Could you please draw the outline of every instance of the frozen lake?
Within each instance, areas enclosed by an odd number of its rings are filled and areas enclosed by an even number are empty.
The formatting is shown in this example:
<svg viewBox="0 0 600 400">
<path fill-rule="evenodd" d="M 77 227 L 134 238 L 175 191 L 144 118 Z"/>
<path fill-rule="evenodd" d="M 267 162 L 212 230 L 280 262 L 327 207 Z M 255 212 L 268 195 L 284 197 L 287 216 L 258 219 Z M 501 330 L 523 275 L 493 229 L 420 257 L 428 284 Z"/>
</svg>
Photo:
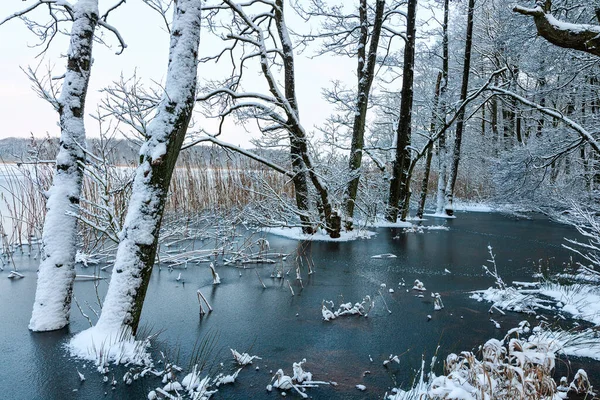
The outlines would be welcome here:
<svg viewBox="0 0 600 400">
<path fill-rule="evenodd" d="M 424 353 L 427 364 L 439 344 L 438 372 L 447 353 L 473 349 L 493 337 L 500 338 L 527 316 L 513 313 L 492 316 L 502 325 L 499 330 L 489 320 L 489 304 L 469 299 L 469 291 L 493 286 L 492 278 L 485 276 L 481 267 L 488 258 L 487 245 L 493 246 L 500 272 L 506 282 L 531 280 L 540 259 L 559 271 L 572 254 L 561 247 L 564 238 L 577 235 L 573 229 L 535 216 L 528 220 L 491 213 L 459 213 L 456 220 L 430 219 L 423 224 L 444 225 L 450 230 L 433 230 L 410 234 L 400 229 L 377 229 L 375 238 L 343 243 L 317 242 L 307 245 L 317 270 L 311 275 L 302 269 L 303 289 L 292 270 L 288 277 L 295 293 L 293 297 L 284 279 L 271 279 L 272 265 L 258 265 L 256 269 L 265 285 L 264 290 L 252 266 L 247 269 L 217 265 L 223 283 L 215 287 L 206 263 L 170 270 L 165 265 L 155 266 L 143 311 L 141 324 L 160 334 L 152 349 L 155 362 L 160 359 L 159 349 L 184 369 L 180 379 L 189 371 L 190 358 L 197 341 L 212 334 L 216 344 L 209 361 L 213 371 L 230 373 L 235 370 L 229 348 L 263 357 L 241 372 L 235 384 L 222 386 L 213 399 L 273 399 L 281 397 L 277 392 L 268 393 L 265 389 L 274 373 L 279 367 L 290 375 L 292 363 L 307 358 L 305 366 L 317 381 L 335 381 L 339 385 L 308 389 L 307 393 L 314 399 L 379 399 L 393 387 L 409 388 Z M 118 383 L 114 391 L 91 366 L 68 359 L 63 344 L 74 334 L 90 326 L 77 308 L 73 307 L 71 328 L 51 333 L 31 333 L 27 328 L 33 300 L 37 262 L 32 255 L 16 253 L 15 262 L 26 278 L 14 281 L 7 279 L 8 267 L 0 275 L 0 393 L 10 393 L 10 399 L 144 399 L 149 391 L 160 385 L 160 379 L 147 377 L 127 386 L 121 380 L 126 368 L 113 368 Z M 321 317 L 322 300 L 332 300 L 336 303 L 361 301 L 366 294 L 375 298 L 375 306 L 368 318 L 349 316 L 326 322 Z M 85 302 L 94 304 L 96 297 L 94 282 L 77 281 L 74 293 L 85 311 L 93 317 Z M 272 251 L 294 252 L 300 242 L 268 235 Z M 199 317 L 196 292 L 199 288 L 206 295 L 215 311 L 203 318 Z M 582 365 L 587 369 L 593 384 L 599 385 L 600 370 L 596 363 L 572 359 L 574 370 Z M 430 291 L 440 292 L 445 306 L 442 311 L 434 311 Z M 410 289 L 415 279 L 420 279 L 428 290 L 421 299 Z M 400 363 L 386 368 L 382 364 L 391 354 L 400 355 Z M 371 257 L 390 252 L 398 257 L 378 259 Z M 378 293 L 382 284 L 387 284 L 383 296 L 391 314 Z M 78 268 L 78 273 L 91 274 L 94 268 Z M 106 291 L 107 281 L 100 281 L 100 296 Z M 294 265 L 291 255 L 285 265 L 286 271 Z M 80 383 L 76 368 L 88 379 Z M 365 393 L 355 389 L 356 384 L 366 385 Z"/>
</svg>

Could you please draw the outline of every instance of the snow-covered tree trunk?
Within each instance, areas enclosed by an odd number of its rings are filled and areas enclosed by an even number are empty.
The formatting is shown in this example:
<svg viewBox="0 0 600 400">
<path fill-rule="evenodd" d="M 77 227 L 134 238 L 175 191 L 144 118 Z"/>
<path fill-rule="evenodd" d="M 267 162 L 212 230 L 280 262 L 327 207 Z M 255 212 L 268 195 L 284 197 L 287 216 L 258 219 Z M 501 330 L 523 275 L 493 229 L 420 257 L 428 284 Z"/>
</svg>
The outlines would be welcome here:
<svg viewBox="0 0 600 400">
<path fill-rule="evenodd" d="M 42 254 L 32 315 L 28 328 L 34 331 L 47 331 L 61 329 L 69 323 L 70 309 L 75 272 L 74 268 L 77 238 L 77 216 L 83 177 L 85 157 L 85 138 L 84 117 L 85 103 L 92 62 L 92 48 L 94 32 L 98 22 L 98 0 L 79 0 L 73 7 L 73 18 L 68 55 L 67 68 L 60 97 L 57 105 L 60 117 L 61 138 L 53 182 L 48 194 L 47 209 L 42 236 Z"/>
<path fill-rule="evenodd" d="M 349 180 L 345 194 L 345 226 L 347 230 L 352 230 L 355 204 L 360 180 L 364 142 L 364 138 L 370 90 L 374 79 L 377 54 L 383 22 L 383 16 L 385 5 L 385 0 L 377 0 L 376 5 L 374 24 L 370 37 L 369 49 L 367 54 L 367 44 L 369 36 L 367 12 L 368 8 L 367 0 L 361 0 L 359 5 L 360 27 L 360 34 L 357 52 L 358 57 L 357 78 L 358 79 L 356 105 L 352 131 L 352 139 L 349 160 Z"/>
<path fill-rule="evenodd" d="M 102 312 L 95 329 L 104 333 L 114 334 L 124 328 L 130 328 L 134 335 L 138 326 L 146 291 L 154 263 L 157 247 L 159 232 L 169 185 L 176 161 L 186 134 L 194 105 L 197 79 L 197 58 L 200 36 L 201 10 L 201 2 L 196 0 L 178 0 L 175 7 L 171 33 L 169 60 L 165 91 L 158 107 L 157 114 L 148 127 L 148 138 L 140 150 L 140 164 L 136 171 L 130 200 L 118 248 L 108 291 L 103 305 Z"/>
<path fill-rule="evenodd" d="M 461 147 L 465 121 L 464 120 L 465 110 L 462 109 L 457 121 L 454 146 L 453 151 L 445 194 L 445 203 L 444 210 L 446 215 L 450 216 L 454 215 L 453 204 L 454 193 L 461 153 Z M 465 101 L 467 97 L 470 72 L 473 32 L 473 27 L 475 0 L 469 0 L 468 10 L 467 25 L 463 70 L 463 75 L 461 89 L 461 102 Z"/>
<path fill-rule="evenodd" d="M 444 13 L 442 29 L 442 85 L 440 89 L 440 114 L 445 120 L 447 109 L 447 95 L 449 71 L 449 37 L 448 33 L 449 11 L 449 0 L 444 0 Z M 445 187 L 447 175 L 447 155 L 446 134 L 440 136 L 438 144 L 438 177 L 436 203 L 436 213 L 440 215 L 443 211 L 445 198 Z"/>
<path fill-rule="evenodd" d="M 427 151 L 423 180 L 422 180 L 419 204 L 416 214 L 417 218 L 423 218 L 425 204 L 428 192 L 428 187 L 433 153 L 433 149 L 429 148 Z M 439 103 L 440 89 L 442 77 L 441 71 L 438 75 L 434 96 L 432 118 L 430 126 L 430 133 L 433 137 L 435 133 L 437 124 L 437 116 Z"/>
<path fill-rule="evenodd" d="M 410 152 L 407 148 L 410 141 L 412 118 L 413 92 L 414 66 L 416 35 L 416 20 L 417 0 L 408 0 L 407 25 L 407 38 L 404 53 L 403 78 L 401 97 L 400 114 L 397 131 L 396 150 L 395 159 L 393 164 L 392 177 L 390 184 L 389 195 L 385 218 L 394 223 L 397 219 L 399 211 L 398 202 L 402 200 L 402 207 L 409 207 L 406 203 L 408 188 L 408 170 L 410 166 Z"/>
</svg>

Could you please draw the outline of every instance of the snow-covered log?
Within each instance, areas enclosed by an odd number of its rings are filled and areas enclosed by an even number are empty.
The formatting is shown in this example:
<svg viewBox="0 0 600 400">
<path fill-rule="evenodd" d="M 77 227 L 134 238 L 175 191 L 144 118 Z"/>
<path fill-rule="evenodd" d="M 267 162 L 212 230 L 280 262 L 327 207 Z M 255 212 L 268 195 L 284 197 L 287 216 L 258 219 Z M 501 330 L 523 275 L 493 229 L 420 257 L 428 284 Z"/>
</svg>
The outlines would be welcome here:
<svg viewBox="0 0 600 400">
<path fill-rule="evenodd" d="M 56 104 L 60 117 L 61 138 L 59 151 L 56 161 L 56 168 L 52 185 L 48 193 L 47 210 L 42 237 L 42 259 L 39 267 L 38 280 L 32 316 L 28 327 L 34 331 L 48 331 L 62 328 L 69 323 L 70 308 L 73 283 L 75 276 L 74 268 L 76 251 L 77 215 L 82 185 L 85 156 L 84 148 L 85 144 L 84 109 L 92 61 L 92 47 L 95 29 L 98 23 L 98 0 L 80 0 L 72 7 L 73 19 L 66 72 L 61 95 Z"/>
</svg>

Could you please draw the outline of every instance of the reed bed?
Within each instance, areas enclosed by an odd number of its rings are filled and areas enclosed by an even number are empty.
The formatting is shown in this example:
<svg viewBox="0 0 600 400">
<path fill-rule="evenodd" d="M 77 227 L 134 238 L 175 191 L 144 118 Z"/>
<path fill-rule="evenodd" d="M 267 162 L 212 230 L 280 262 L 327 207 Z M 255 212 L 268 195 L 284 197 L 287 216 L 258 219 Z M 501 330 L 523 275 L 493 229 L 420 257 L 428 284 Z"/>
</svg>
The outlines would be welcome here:
<svg viewBox="0 0 600 400">
<path fill-rule="evenodd" d="M 173 176 L 165 210 L 165 220 L 185 220 L 188 225 L 203 215 L 225 215 L 234 210 L 240 211 L 249 205 L 267 201 L 263 188 L 267 185 L 280 196 L 288 198 L 293 197 L 293 186 L 286 176 L 265 167 L 260 163 L 235 155 L 224 156 L 223 151 L 215 150 L 201 156 L 194 152 L 182 152 Z M 105 154 L 102 158 L 92 159 L 86 167 L 79 216 L 80 241 L 84 252 L 96 252 L 110 242 L 118 241 L 118 234 L 124 222 L 135 166 L 119 164 Z M 18 245 L 35 243 L 41 236 L 45 213 L 46 194 L 52 182 L 54 164 L 50 162 L 30 162 L 26 163 L 0 163 L 0 233 L 5 250 Z"/>
</svg>

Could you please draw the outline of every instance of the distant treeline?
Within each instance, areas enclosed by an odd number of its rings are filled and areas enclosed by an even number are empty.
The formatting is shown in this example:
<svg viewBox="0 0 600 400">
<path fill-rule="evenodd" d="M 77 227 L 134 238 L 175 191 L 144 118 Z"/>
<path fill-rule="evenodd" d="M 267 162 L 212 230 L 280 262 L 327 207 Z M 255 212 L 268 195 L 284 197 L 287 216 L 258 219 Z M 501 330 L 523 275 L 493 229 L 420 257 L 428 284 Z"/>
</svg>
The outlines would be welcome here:
<svg viewBox="0 0 600 400">
<path fill-rule="evenodd" d="M 55 160 L 59 145 L 59 138 L 55 137 L 35 138 L 12 138 L 0 139 L 0 162 L 18 163 L 38 160 L 45 161 L 51 161 Z M 125 139 L 116 139 L 102 140 L 98 138 L 87 139 L 87 149 L 99 158 L 104 154 L 109 163 L 117 165 L 136 165 L 139 161 L 139 145 L 136 141 Z M 238 154 L 214 145 L 198 145 L 184 150 L 187 159 L 204 159 L 212 164 L 220 162 L 225 164 L 234 157 L 239 157 Z M 269 150 L 253 149 L 254 153 L 285 166 L 289 163 L 289 156 L 285 151 L 267 149 Z"/>
</svg>

